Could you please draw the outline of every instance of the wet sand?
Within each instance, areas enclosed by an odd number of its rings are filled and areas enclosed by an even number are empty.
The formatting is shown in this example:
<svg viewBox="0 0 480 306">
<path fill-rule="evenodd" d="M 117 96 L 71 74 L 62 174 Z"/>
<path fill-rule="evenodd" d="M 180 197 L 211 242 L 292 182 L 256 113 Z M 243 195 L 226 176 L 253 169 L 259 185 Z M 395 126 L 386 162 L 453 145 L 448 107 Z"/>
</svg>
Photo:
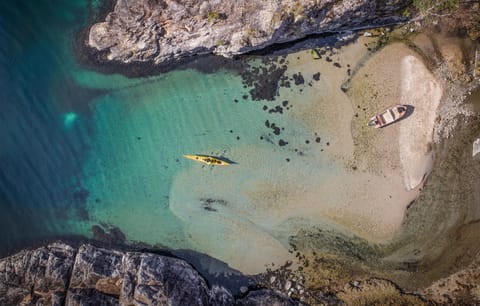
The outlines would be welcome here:
<svg viewBox="0 0 480 306">
<path fill-rule="evenodd" d="M 196 250 L 214 256 L 245 273 L 263 272 L 268 263 L 282 264 L 293 257 L 290 253 L 289 237 L 303 228 L 314 227 L 337 231 L 350 236 L 358 236 L 374 243 L 386 243 L 399 231 L 406 208 L 418 195 L 422 180 L 431 167 L 432 157 L 429 152 L 436 110 L 441 96 L 441 88 L 416 54 L 401 43 L 392 44 L 374 54 L 368 50 L 377 38 L 360 37 L 357 41 L 339 49 L 327 50 L 322 59 L 313 59 L 309 50 L 289 55 L 287 75 L 292 76 L 300 72 L 305 80 L 303 85 L 280 89 L 279 101 L 289 100 L 293 107 L 284 116 L 285 123 L 291 121 L 304 128 L 291 130 L 289 135 L 299 140 L 282 148 L 268 146 L 244 146 L 234 149 L 229 156 L 240 163 L 227 169 L 213 169 L 209 171 L 195 167 L 186 170 L 175 177 L 170 196 L 170 207 L 174 214 L 189 225 L 186 231 L 194 243 Z M 383 129 L 367 128 L 368 117 L 398 102 L 415 106 L 415 111 L 409 118 Z M 199 203 L 203 199 L 211 199 L 210 211 L 205 210 Z M 316 82 L 312 76 L 319 72 L 321 77 Z M 322 138 L 318 145 L 314 145 L 316 137 Z M 196 186 L 196 187 L 186 191 L 184 186 Z M 198 185 L 199 179 L 206 183 Z"/>
</svg>

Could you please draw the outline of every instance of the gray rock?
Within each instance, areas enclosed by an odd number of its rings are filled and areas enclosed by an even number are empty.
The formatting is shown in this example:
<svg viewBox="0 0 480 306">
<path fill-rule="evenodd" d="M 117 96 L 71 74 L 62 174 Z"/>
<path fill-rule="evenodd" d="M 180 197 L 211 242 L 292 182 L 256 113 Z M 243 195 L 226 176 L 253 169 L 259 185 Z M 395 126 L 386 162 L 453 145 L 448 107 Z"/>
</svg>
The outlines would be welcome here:
<svg viewBox="0 0 480 306">
<path fill-rule="evenodd" d="M 71 305 L 75 306 L 100 305 L 215 305 L 223 306 L 232 305 L 296 305 L 294 301 L 283 295 L 266 290 L 250 292 L 245 298 L 235 301 L 231 293 L 223 287 L 215 286 L 209 287 L 206 281 L 191 265 L 180 259 L 148 253 L 118 251 L 95 247 L 87 244 L 81 246 L 77 249 L 62 243 L 55 243 L 39 249 L 22 251 L 17 254 L 0 260 L 0 305 Z"/>
<path fill-rule="evenodd" d="M 31 251 L 23 251 L 13 256 L 0 260 L 0 305 L 14 305 L 22 303 L 20 302 L 42 303 L 50 301 L 50 305 L 58 305 L 64 300 L 69 280 L 75 254 L 75 250 L 71 246 L 60 244 L 53 244 L 46 248 L 41 248 Z"/>
<path fill-rule="evenodd" d="M 173 59 L 194 55 L 212 53 L 228 57 L 263 48 L 272 44 L 293 41 L 315 33 L 336 32 L 402 21 L 401 12 L 410 1 L 386 1 L 350 0 L 346 1 L 334 0 L 319 1 L 303 0 L 258 1 L 248 0 L 223 1 L 213 0 L 161 0 L 157 1 L 143 0 L 117 0 L 114 11 L 108 14 L 104 21 L 91 26 L 87 42 L 88 46 L 107 53 L 107 59 L 126 63 L 139 62 L 151 62 L 157 64 Z"/>
<path fill-rule="evenodd" d="M 474 157 L 478 154 L 480 153 L 480 138 L 476 139 L 473 143 L 472 157 Z"/>
<path fill-rule="evenodd" d="M 236 301 L 236 306 L 288 306 L 305 305 L 301 303 L 292 299 L 285 295 L 269 290 L 260 290 L 251 292 L 245 297 Z"/>
</svg>

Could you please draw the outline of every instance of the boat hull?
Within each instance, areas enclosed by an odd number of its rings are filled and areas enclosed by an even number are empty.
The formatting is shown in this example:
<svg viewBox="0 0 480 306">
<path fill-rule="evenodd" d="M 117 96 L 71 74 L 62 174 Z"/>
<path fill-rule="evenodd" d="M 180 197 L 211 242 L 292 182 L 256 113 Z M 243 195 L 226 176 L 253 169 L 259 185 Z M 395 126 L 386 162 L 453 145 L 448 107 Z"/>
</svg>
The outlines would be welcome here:
<svg viewBox="0 0 480 306">
<path fill-rule="evenodd" d="M 216 166 L 227 166 L 231 164 L 229 163 L 216 157 L 207 155 L 194 155 L 184 154 L 183 157 L 202 163 L 209 165 Z"/>
<path fill-rule="evenodd" d="M 391 124 L 399 120 L 405 116 L 407 112 L 407 106 L 405 105 L 399 104 L 389 108 L 383 112 L 371 117 L 368 123 L 368 126 L 372 126 L 376 128 L 381 128 Z"/>
</svg>

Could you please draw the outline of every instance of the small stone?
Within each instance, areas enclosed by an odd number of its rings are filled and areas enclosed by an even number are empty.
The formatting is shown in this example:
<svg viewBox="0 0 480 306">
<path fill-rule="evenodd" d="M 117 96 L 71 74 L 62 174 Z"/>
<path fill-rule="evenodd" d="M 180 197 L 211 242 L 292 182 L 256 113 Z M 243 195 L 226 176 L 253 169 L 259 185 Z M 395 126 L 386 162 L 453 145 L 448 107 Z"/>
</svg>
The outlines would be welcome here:
<svg viewBox="0 0 480 306">
<path fill-rule="evenodd" d="M 474 157 L 478 154 L 480 153 L 480 138 L 476 139 L 473 143 L 472 157 Z"/>
<path fill-rule="evenodd" d="M 248 288 L 244 286 L 241 286 L 240 288 L 240 292 L 244 294 L 245 293 L 248 291 Z"/>
<path fill-rule="evenodd" d="M 270 283 L 273 284 L 275 282 L 276 278 L 275 276 L 271 276 L 270 279 Z"/>
<path fill-rule="evenodd" d="M 291 281 L 287 281 L 285 284 L 285 287 L 284 287 L 287 292 L 291 287 L 292 285 L 292 282 Z"/>
</svg>

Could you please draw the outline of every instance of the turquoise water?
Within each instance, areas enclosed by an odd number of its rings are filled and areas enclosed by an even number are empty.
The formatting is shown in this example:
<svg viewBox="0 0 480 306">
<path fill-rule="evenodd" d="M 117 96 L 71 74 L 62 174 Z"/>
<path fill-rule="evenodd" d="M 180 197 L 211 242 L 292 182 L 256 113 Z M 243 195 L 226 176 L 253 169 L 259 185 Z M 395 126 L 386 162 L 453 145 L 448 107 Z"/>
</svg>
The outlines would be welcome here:
<svg viewBox="0 0 480 306">
<path fill-rule="evenodd" d="M 105 228 L 118 227 L 128 240 L 176 248 L 191 248 L 204 251 L 211 234 L 218 229 L 225 230 L 226 223 L 217 223 L 210 216 L 226 203 L 236 205 L 225 213 L 239 215 L 239 220 L 257 219 L 259 228 L 269 228 L 267 216 L 255 216 L 253 202 L 242 192 L 258 182 L 281 182 L 281 177 L 290 172 L 292 178 L 307 184 L 309 176 L 321 167 L 321 159 L 313 161 L 298 156 L 294 149 L 298 148 L 307 155 L 310 149 L 303 137 L 309 133 L 303 125 L 287 116 L 265 112 L 263 103 L 243 98 L 249 89 L 243 88 L 242 79 L 235 73 L 221 70 L 210 75 L 193 70 L 174 71 L 155 77 L 131 79 L 118 75 L 106 75 L 85 69 L 76 62 L 73 50 L 75 36 L 86 21 L 88 10 L 97 7 L 87 1 L 74 1 L 53 3 L 48 1 L 12 1 L 0 4 L 0 93 L 2 108 L 0 115 L 0 195 L 1 223 L 0 250 L 5 251 L 22 243 L 51 236 L 81 235 L 92 238 L 92 225 L 100 225 Z M 183 158 L 182 154 L 212 154 L 228 158 L 237 163 L 227 168 L 210 168 Z M 272 131 L 264 126 L 267 119 L 285 129 L 280 136 L 270 135 Z M 280 138 L 290 143 L 282 148 L 278 144 Z M 215 202 L 216 207 L 205 207 Z"/>
</svg>

